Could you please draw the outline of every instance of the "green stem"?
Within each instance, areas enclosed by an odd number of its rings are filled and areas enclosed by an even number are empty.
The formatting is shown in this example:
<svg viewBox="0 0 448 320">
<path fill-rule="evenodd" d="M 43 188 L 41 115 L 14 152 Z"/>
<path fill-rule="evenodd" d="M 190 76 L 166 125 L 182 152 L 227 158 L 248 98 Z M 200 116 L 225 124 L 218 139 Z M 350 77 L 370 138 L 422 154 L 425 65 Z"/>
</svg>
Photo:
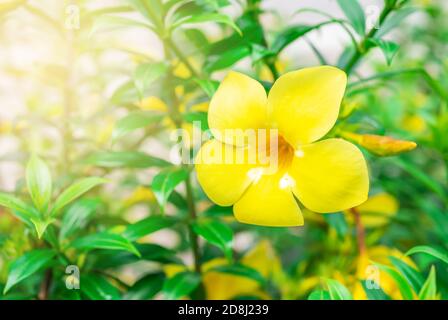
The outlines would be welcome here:
<svg viewBox="0 0 448 320">
<path fill-rule="evenodd" d="M 196 272 L 201 273 L 201 266 L 200 262 L 201 258 L 199 248 L 198 238 L 192 227 L 191 221 L 188 225 L 189 231 L 189 235 L 193 254 L 194 262 L 194 268 Z M 190 218 L 192 222 L 196 220 L 197 214 L 196 208 L 194 200 L 194 195 L 192 186 L 191 181 L 191 174 L 189 173 L 187 178 L 185 182 L 186 190 L 186 197 Z"/>
<path fill-rule="evenodd" d="M 379 30 L 375 25 L 369 32 L 362 40 L 359 45 L 360 46 L 355 47 L 356 51 L 348 62 L 344 69 L 347 74 L 350 74 L 355 66 L 362 57 L 364 55 L 369 51 L 367 44 L 370 38 L 373 38 Z M 395 7 L 395 2 L 390 5 L 386 4 L 382 11 L 380 15 L 378 26 L 381 26 L 385 20 Z"/>
</svg>

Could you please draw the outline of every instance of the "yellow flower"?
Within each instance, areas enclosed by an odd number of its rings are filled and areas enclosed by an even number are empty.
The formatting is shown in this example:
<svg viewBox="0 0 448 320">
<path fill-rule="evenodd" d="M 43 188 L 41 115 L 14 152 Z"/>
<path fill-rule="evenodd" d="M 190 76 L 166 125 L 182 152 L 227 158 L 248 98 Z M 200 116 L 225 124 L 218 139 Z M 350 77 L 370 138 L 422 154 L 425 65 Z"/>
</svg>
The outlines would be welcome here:
<svg viewBox="0 0 448 320">
<path fill-rule="evenodd" d="M 203 275 L 203 283 L 205 290 L 207 299 L 212 300 L 225 300 L 234 298 L 240 296 L 255 296 L 263 298 L 270 298 L 267 294 L 261 290 L 260 285 L 257 281 L 249 278 L 231 274 L 214 271 L 213 268 L 229 264 L 225 258 L 216 258 L 207 262 L 202 265 Z M 258 271 L 266 279 L 281 271 L 280 261 L 269 242 L 262 241 L 242 257 L 240 263 Z M 185 266 L 173 265 L 167 265 L 163 268 L 168 277 L 172 277 L 178 273 L 186 270 Z"/>
<path fill-rule="evenodd" d="M 386 225 L 393 216 L 395 216 L 398 210 L 399 206 L 398 202 L 395 197 L 387 193 L 382 192 L 372 196 L 364 203 L 356 207 L 356 209 L 360 214 L 361 223 L 366 227 L 380 227 Z M 353 223 L 353 216 L 351 212 L 345 212 L 347 220 L 348 221 Z"/>
<path fill-rule="evenodd" d="M 354 285 L 353 294 L 354 299 L 359 300 L 366 300 L 367 298 L 366 294 L 360 280 L 364 280 L 375 275 L 369 266 L 372 266 L 372 262 L 379 263 L 394 268 L 389 259 L 390 256 L 400 259 L 407 264 L 416 269 L 416 267 L 412 260 L 396 249 L 383 246 L 377 246 L 367 250 L 367 253 L 360 255 L 357 262 L 357 269 L 356 278 L 357 280 Z M 378 271 L 378 283 L 383 291 L 394 300 L 398 300 L 403 299 L 397 284 L 393 278 L 385 271 Z"/>
<path fill-rule="evenodd" d="M 271 226 L 298 226 L 304 223 L 301 211 L 294 196 L 307 208 L 318 213 L 327 213 L 340 211 L 359 205 L 367 199 L 369 184 L 366 162 L 360 150 L 352 144 L 342 139 L 329 139 L 316 142 L 328 133 L 336 122 L 347 81 L 346 74 L 337 68 L 328 66 L 320 66 L 287 73 L 275 82 L 268 96 L 260 83 L 241 73 L 231 72 L 223 81 L 211 101 L 208 116 L 209 125 L 215 138 L 202 146 L 196 158 L 196 166 L 198 179 L 205 192 L 212 201 L 222 206 L 234 205 L 234 213 L 237 220 L 244 223 Z M 264 129 L 278 129 L 278 147 L 272 150 L 267 147 L 266 154 L 278 159 L 277 169 L 273 173 L 270 165 L 262 164 L 258 161 L 250 161 L 254 152 L 258 155 L 262 145 L 258 140 L 254 143 L 249 142 L 247 131 L 256 130 L 259 134 Z M 226 155 L 243 153 L 242 157 L 228 159 Z"/>
</svg>

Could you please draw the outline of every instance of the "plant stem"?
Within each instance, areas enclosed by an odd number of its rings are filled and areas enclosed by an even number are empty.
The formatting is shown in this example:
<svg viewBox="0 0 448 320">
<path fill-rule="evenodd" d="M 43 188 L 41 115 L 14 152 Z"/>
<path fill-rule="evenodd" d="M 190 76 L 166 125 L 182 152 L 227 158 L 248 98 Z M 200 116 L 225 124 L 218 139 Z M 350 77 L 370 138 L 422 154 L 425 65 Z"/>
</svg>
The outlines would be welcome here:
<svg viewBox="0 0 448 320">
<path fill-rule="evenodd" d="M 361 220 L 359 211 L 355 208 L 353 208 L 349 211 L 353 214 L 355 221 L 356 230 L 358 247 L 360 255 L 362 255 L 366 253 L 365 232 L 365 230 Z"/>
<path fill-rule="evenodd" d="M 189 171 L 185 181 L 186 197 L 189 215 L 188 230 L 191 248 L 193 254 L 195 271 L 199 273 L 201 272 L 201 265 L 200 263 L 201 257 L 198 238 L 193 229 L 192 223 L 195 221 L 197 216 L 193 189 L 191 181 L 191 173 L 187 164 L 182 165 Z M 173 88 L 170 92 L 169 115 L 177 129 L 182 129 L 182 124 L 183 120 L 178 107 L 179 105 L 179 101 Z M 172 43 L 170 39 L 164 39 L 163 42 L 167 59 L 169 54 L 169 50 L 177 47 L 170 45 Z M 187 61 L 180 51 L 176 50 L 172 50 L 173 52 L 179 59 Z M 167 87 L 169 87 L 174 74 L 170 74 L 167 76 L 166 83 Z M 191 71 L 194 75 L 194 70 L 192 67 Z"/>
<path fill-rule="evenodd" d="M 378 32 L 379 28 L 378 29 L 375 25 L 369 32 L 361 41 L 355 52 L 351 58 L 348 62 L 344 69 L 347 74 L 350 74 L 355 66 L 365 53 L 366 54 L 370 49 L 366 47 L 369 39 L 374 37 L 377 32 Z M 381 26 L 387 17 L 393 10 L 395 7 L 395 1 L 391 6 L 386 4 L 381 13 L 379 19 L 378 26 Z"/>
<path fill-rule="evenodd" d="M 38 295 L 38 299 L 41 300 L 47 300 L 49 295 L 49 293 L 51 286 L 52 282 L 52 278 L 53 272 L 52 274 L 52 269 L 48 269 L 45 273 L 44 279 L 42 283 L 41 284 L 40 289 Z"/>
<path fill-rule="evenodd" d="M 188 225 L 189 230 L 189 234 L 194 260 L 194 268 L 196 272 L 201 273 L 201 266 L 200 262 L 201 258 L 199 250 L 198 238 L 192 227 L 191 222 Z M 188 208 L 191 221 L 195 221 L 197 216 L 193 190 L 191 182 L 191 174 L 189 173 L 187 178 L 185 182 L 186 189 L 186 193 Z"/>
</svg>

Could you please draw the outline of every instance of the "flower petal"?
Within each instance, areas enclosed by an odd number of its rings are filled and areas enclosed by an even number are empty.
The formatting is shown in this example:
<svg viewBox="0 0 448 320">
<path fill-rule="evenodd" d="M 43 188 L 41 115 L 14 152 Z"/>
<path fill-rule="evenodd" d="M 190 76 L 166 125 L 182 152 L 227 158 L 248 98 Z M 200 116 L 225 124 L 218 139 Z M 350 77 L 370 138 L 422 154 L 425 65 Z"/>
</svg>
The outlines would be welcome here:
<svg viewBox="0 0 448 320">
<path fill-rule="evenodd" d="M 265 226 L 299 226 L 303 225 L 303 218 L 299 207 L 294 197 L 290 186 L 285 180 L 284 172 L 277 172 L 279 173 L 268 175 L 263 175 L 251 185 L 238 202 L 234 206 L 234 215 L 239 222 Z"/>
<path fill-rule="evenodd" d="M 387 193 L 383 192 L 372 196 L 365 202 L 358 206 L 356 208 L 360 214 L 362 224 L 366 227 L 379 227 L 387 224 L 393 216 L 396 216 L 399 206 L 398 202 L 395 197 Z M 352 215 L 349 211 L 346 215 L 347 220 L 351 223 L 353 219 Z"/>
<path fill-rule="evenodd" d="M 321 213 L 327 213 L 339 211 L 354 207 L 366 201 L 368 195 L 369 181 L 367 167 L 364 157 L 360 150 L 354 145 L 342 139 L 330 139 L 304 146 L 297 150 L 291 166 L 288 173 L 294 178 L 295 182 L 294 192 L 304 206 L 313 211 Z"/>
<path fill-rule="evenodd" d="M 195 161 L 198 180 L 204 191 L 211 200 L 215 203 L 222 206 L 230 206 L 240 199 L 241 196 L 248 187 L 252 180 L 248 174 L 250 169 L 255 166 L 248 163 L 247 152 L 243 153 L 244 158 L 238 159 L 234 156 L 236 151 L 243 149 L 221 143 L 219 140 L 211 140 L 203 145 L 199 151 Z"/>
<path fill-rule="evenodd" d="M 283 137 L 294 147 L 304 144 L 308 144 L 321 138 L 333 127 L 337 119 L 341 102 L 343 97 L 347 81 L 347 77 L 345 73 L 337 68 L 329 66 L 318 66 L 287 73 L 279 78 L 274 84 L 269 94 L 268 101 L 268 107 L 270 114 L 270 120 L 273 126 L 278 128 Z"/>
<path fill-rule="evenodd" d="M 262 85 L 255 80 L 243 74 L 235 72 L 230 72 L 221 84 L 211 100 L 208 113 L 208 118 L 209 126 L 214 136 L 221 141 L 226 143 L 240 146 L 244 144 L 244 141 L 237 141 L 237 139 L 245 135 L 225 132 L 226 129 L 234 129 L 245 130 L 250 129 L 255 130 L 259 128 L 265 128 L 267 124 L 267 98 L 266 93 Z"/>
</svg>

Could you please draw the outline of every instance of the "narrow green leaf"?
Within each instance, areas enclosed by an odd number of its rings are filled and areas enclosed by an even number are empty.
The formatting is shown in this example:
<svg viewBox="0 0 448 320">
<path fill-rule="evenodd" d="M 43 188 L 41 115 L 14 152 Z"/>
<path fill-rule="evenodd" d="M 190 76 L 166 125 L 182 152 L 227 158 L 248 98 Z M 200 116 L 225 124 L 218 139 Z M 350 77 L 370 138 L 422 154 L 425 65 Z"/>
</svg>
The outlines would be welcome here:
<svg viewBox="0 0 448 320">
<path fill-rule="evenodd" d="M 416 246 L 408 251 L 405 255 L 412 255 L 418 253 L 424 253 L 432 256 L 448 264 L 448 254 L 438 249 L 427 246 Z"/>
<path fill-rule="evenodd" d="M 424 282 L 424 279 L 420 272 L 419 272 L 412 267 L 407 264 L 403 261 L 395 257 L 391 256 L 388 258 L 397 269 L 406 279 L 411 285 L 415 293 L 419 292 Z"/>
<path fill-rule="evenodd" d="M 251 51 L 249 47 L 242 45 L 244 46 L 239 46 L 228 50 L 218 55 L 214 55 L 209 57 L 206 62 L 204 66 L 205 71 L 209 73 L 220 70 L 230 67 L 242 59 L 250 55 Z"/>
<path fill-rule="evenodd" d="M 365 33 L 365 27 L 366 23 L 363 9 L 357 0 L 337 0 L 339 6 L 343 11 L 345 15 L 350 22 L 354 29 L 359 35 L 363 36 Z"/>
<path fill-rule="evenodd" d="M 205 79 L 200 79 L 194 78 L 193 80 L 196 82 L 207 95 L 210 98 L 212 98 L 219 86 L 219 82 L 214 80 Z"/>
<path fill-rule="evenodd" d="M 152 273 L 146 275 L 133 284 L 131 288 L 130 287 L 122 299 L 129 300 L 148 300 L 153 298 L 158 292 L 162 290 L 164 282 L 166 278 L 165 274 L 162 272 L 158 272 Z"/>
<path fill-rule="evenodd" d="M 237 264 L 225 265 L 216 267 L 209 270 L 210 271 L 223 273 L 235 275 L 243 277 L 249 278 L 256 281 L 260 284 L 263 285 L 266 283 L 266 279 L 256 270 L 248 266 L 238 263 Z"/>
<path fill-rule="evenodd" d="M 231 259 L 232 255 L 232 250 L 233 234 L 232 229 L 228 226 L 216 220 L 210 220 L 208 221 L 198 221 L 193 224 L 193 229 L 195 233 L 196 233 L 212 244 L 218 247 L 223 251 L 227 258 Z"/>
<path fill-rule="evenodd" d="M 212 22 L 227 25 L 234 29 L 238 34 L 242 35 L 242 31 L 240 29 L 231 18 L 230 16 L 223 14 L 215 12 L 206 12 L 202 13 L 198 13 L 188 16 L 182 18 L 178 20 L 173 23 L 172 28 L 175 29 L 185 24 L 192 24 L 208 22 Z"/>
<path fill-rule="evenodd" d="M 130 27 L 145 28 L 153 30 L 152 25 L 132 19 L 120 16 L 108 15 L 102 15 L 95 17 L 93 25 L 90 34 L 92 35 L 95 33 L 103 31 L 109 31 L 117 29 L 122 29 L 126 27 Z"/>
<path fill-rule="evenodd" d="M 353 298 L 348 289 L 337 281 L 332 279 L 326 279 L 326 282 L 331 300 L 353 300 Z"/>
<path fill-rule="evenodd" d="M 175 224 L 175 220 L 171 218 L 163 216 L 152 216 L 135 223 L 127 226 L 123 234 L 129 241 L 135 241 L 147 235 L 162 229 L 170 227 Z"/>
<path fill-rule="evenodd" d="M 50 170 L 44 161 L 35 155 L 33 155 L 29 161 L 27 165 L 26 172 L 26 180 L 29 193 L 32 199 L 34 204 L 39 211 L 43 214 L 45 214 L 48 208 L 49 203 L 51 199 L 52 191 L 52 180 Z"/>
<path fill-rule="evenodd" d="M 59 233 L 59 240 L 65 239 L 69 237 L 85 227 L 89 221 L 96 212 L 100 204 L 100 201 L 96 199 L 84 199 L 73 203 L 65 213 L 62 219 L 60 232 Z"/>
<path fill-rule="evenodd" d="M 296 40 L 313 30 L 320 27 L 320 25 L 313 26 L 307 25 L 294 25 L 287 28 L 281 32 L 275 37 L 271 46 L 271 51 L 277 54 L 281 52 L 283 49 Z"/>
<path fill-rule="evenodd" d="M 106 279 L 102 276 L 89 274 L 81 277 L 80 282 L 80 289 L 82 293 L 89 299 L 94 300 L 119 300 L 121 297 L 120 291 L 114 286 Z"/>
<path fill-rule="evenodd" d="M 97 250 L 93 258 L 95 259 L 94 266 L 100 269 L 114 268 L 138 262 L 143 260 L 146 261 L 156 262 L 164 264 L 183 264 L 176 256 L 176 252 L 158 245 L 152 244 L 135 244 L 135 246 L 142 256 L 138 258 L 135 254 L 125 251 Z"/>
<path fill-rule="evenodd" d="M 131 113 L 127 116 L 123 118 L 118 121 L 112 135 L 112 140 L 115 141 L 127 134 L 131 132 L 145 127 L 153 123 L 159 122 L 164 116 L 160 114 L 154 114 L 153 112 L 145 111 L 137 111 Z"/>
<path fill-rule="evenodd" d="M 50 265 L 52 260 L 56 254 L 53 250 L 45 249 L 35 249 L 37 250 L 30 251 L 26 253 L 22 256 L 14 261 L 9 268 L 9 272 L 6 285 L 3 291 L 4 295 L 15 285 L 19 283 L 35 273 L 46 267 Z"/>
<path fill-rule="evenodd" d="M 307 300 L 331 300 L 331 298 L 329 292 L 325 290 L 316 290 L 312 292 L 309 295 Z"/>
<path fill-rule="evenodd" d="M 33 226 L 32 219 L 38 220 L 40 216 L 36 209 L 17 198 L 11 195 L 4 193 L 0 193 L 0 205 L 9 209 L 13 211 L 11 212 L 19 219 L 24 222 L 31 227 Z"/>
<path fill-rule="evenodd" d="M 423 285 L 418 295 L 420 300 L 436 300 L 437 293 L 436 276 L 435 267 L 431 266 L 430 272 L 427 279 Z"/>
<path fill-rule="evenodd" d="M 110 250 L 122 250 L 130 252 L 134 254 L 139 257 L 142 255 L 139 252 L 135 247 L 129 240 L 122 236 L 118 234 L 110 233 L 106 232 L 102 232 L 83 237 L 75 240 L 71 243 L 71 247 L 83 250 L 105 249 Z"/>
<path fill-rule="evenodd" d="M 78 181 L 73 184 L 63 191 L 61 195 L 57 199 L 54 205 L 52 212 L 52 216 L 57 215 L 60 211 L 60 210 L 73 201 L 89 191 L 93 188 L 99 185 L 103 184 L 107 182 L 107 180 L 102 178 L 96 177 L 88 177 L 90 178 L 85 178 Z"/>
<path fill-rule="evenodd" d="M 399 45 L 394 42 L 374 38 L 370 38 L 368 42 L 368 46 L 371 47 L 379 47 L 383 53 L 386 59 L 387 65 L 391 64 L 393 59 L 398 51 L 399 47 Z"/>
<path fill-rule="evenodd" d="M 374 264 L 380 269 L 385 272 L 390 276 L 391 276 L 397 285 L 402 296 L 404 300 L 412 300 L 413 298 L 412 288 L 405 278 L 399 273 L 391 267 L 376 263 Z"/>
<path fill-rule="evenodd" d="M 176 300 L 184 297 L 189 295 L 192 291 L 196 289 L 200 283 L 201 279 L 200 275 L 198 273 L 190 272 L 182 272 L 177 274 L 173 277 L 165 281 L 162 292 L 164 293 L 164 297 L 168 300 Z"/>
<path fill-rule="evenodd" d="M 380 288 L 382 287 L 374 288 L 369 288 L 367 284 L 367 280 L 362 280 L 361 283 L 368 299 L 369 300 L 391 300 L 391 298 Z"/>
<path fill-rule="evenodd" d="M 410 15 L 417 11 L 418 10 L 414 7 L 406 7 L 404 8 L 399 10 L 388 16 L 384 22 L 376 33 L 375 37 L 377 38 L 381 38 L 391 31 L 392 30 L 400 25 L 402 21 L 408 17 Z"/>
<path fill-rule="evenodd" d="M 169 68 L 168 64 L 164 62 L 160 62 L 158 63 L 148 63 L 139 65 L 136 70 L 134 76 L 134 82 L 137 89 L 141 97 L 144 97 L 145 93 L 150 87 L 150 86 L 164 75 L 165 75 Z"/>
<path fill-rule="evenodd" d="M 161 167 L 165 167 L 171 165 L 171 163 L 159 158 L 146 154 L 146 153 L 134 151 L 120 152 L 102 151 L 104 152 L 98 152 L 91 155 L 84 161 L 85 163 L 101 167 L 112 168 L 126 167 L 129 168 L 138 168 Z"/>
<path fill-rule="evenodd" d="M 170 195 L 178 184 L 187 179 L 188 175 L 188 170 L 183 167 L 174 167 L 163 170 L 153 178 L 152 185 L 152 189 L 159 204 L 163 210 Z"/>
</svg>

